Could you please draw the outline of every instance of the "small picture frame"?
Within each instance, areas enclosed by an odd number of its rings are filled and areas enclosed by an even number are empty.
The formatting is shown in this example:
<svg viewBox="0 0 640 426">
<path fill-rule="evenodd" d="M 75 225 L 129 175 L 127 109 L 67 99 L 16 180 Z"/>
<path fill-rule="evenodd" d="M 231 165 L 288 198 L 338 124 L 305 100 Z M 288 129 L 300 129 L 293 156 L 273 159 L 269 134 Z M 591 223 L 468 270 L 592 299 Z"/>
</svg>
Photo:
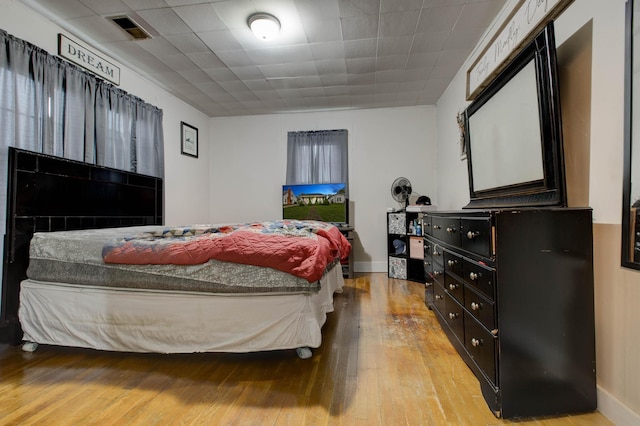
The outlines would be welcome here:
<svg viewBox="0 0 640 426">
<path fill-rule="evenodd" d="M 181 154 L 189 156 L 196 158 L 198 158 L 198 129 L 184 122 L 181 122 Z"/>
</svg>

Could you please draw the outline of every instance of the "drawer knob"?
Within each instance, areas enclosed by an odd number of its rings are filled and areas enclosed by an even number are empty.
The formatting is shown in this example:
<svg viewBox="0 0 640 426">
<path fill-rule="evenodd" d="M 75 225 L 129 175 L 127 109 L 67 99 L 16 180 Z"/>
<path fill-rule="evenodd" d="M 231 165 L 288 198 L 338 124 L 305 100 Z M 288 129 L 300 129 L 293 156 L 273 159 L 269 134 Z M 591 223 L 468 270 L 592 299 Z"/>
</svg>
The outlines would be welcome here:
<svg viewBox="0 0 640 426">
<path fill-rule="evenodd" d="M 455 291 L 458 286 L 458 285 L 451 283 L 450 285 L 449 283 L 449 287 L 448 285 L 450 291 Z"/>
<path fill-rule="evenodd" d="M 457 261 L 455 260 L 448 260 L 447 264 L 448 264 L 449 267 L 454 267 L 452 266 L 456 265 Z"/>
<path fill-rule="evenodd" d="M 429 288 L 433 286 L 433 284 L 429 282 L 426 282 L 425 285 L 426 288 Z"/>
<path fill-rule="evenodd" d="M 474 302 L 471 302 L 471 309 L 475 311 L 481 309 L 482 305 L 478 303 Z"/>
<path fill-rule="evenodd" d="M 436 250 L 433 251 L 433 256 L 439 256 L 442 254 Z"/>
<path fill-rule="evenodd" d="M 472 240 L 481 234 L 480 233 L 479 231 L 468 231 L 466 235 L 469 240 Z"/>
<path fill-rule="evenodd" d="M 448 315 L 451 320 L 453 320 L 457 318 L 458 318 L 459 315 L 456 313 L 449 313 Z"/>
<path fill-rule="evenodd" d="M 455 233 L 456 231 L 454 227 L 450 226 L 446 228 L 446 232 L 449 233 Z"/>
<path fill-rule="evenodd" d="M 474 281 L 477 280 L 478 276 L 478 274 L 473 272 L 472 271 L 469 275 L 470 280 Z"/>
<path fill-rule="evenodd" d="M 472 338 L 471 341 L 471 343 L 473 347 L 477 347 L 481 346 L 482 342 L 482 340 L 474 338 Z"/>
<path fill-rule="evenodd" d="M 442 296 L 440 295 L 435 295 L 435 299 L 438 300 L 442 300 Z"/>
<path fill-rule="evenodd" d="M 433 272 L 434 276 L 438 276 L 441 275 L 442 272 L 440 271 L 435 271 Z"/>
<path fill-rule="evenodd" d="M 433 229 L 436 230 L 438 230 L 442 228 L 438 225 L 433 225 Z"/>
</svg>

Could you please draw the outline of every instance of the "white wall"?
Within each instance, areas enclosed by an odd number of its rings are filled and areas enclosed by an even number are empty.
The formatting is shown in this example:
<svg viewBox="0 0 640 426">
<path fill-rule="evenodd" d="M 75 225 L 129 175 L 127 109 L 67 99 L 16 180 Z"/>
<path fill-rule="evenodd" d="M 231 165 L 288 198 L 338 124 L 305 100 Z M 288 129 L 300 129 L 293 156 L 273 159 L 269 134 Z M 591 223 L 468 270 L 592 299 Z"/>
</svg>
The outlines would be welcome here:
<svg viewBox="0 0 640 426">
<path fill-rule="evenodd" d="M 334 129 L 347 129 L 349 153 L 349 184 L 351 219 L 357 234 L 354 245 L 355 272 L 387 270 L 386 209 L 399 207 L 390 195 L 392 181 L 399 176 L 407 177 L 412 183 L 414 192 L 430 196 L 435 204 L 436 174 L 436 134 L 435 107 L 417 107 L 347 111 L 322 112 L 211 119 L 210 133 L 211 137 L 210 166 L 211 222 L 266 220 L 282 217 L 281 186 L 285 183 L 287 131 Z"/>
<path fill-rule="evenodd" d="M 640 334 L 638 306 L 640 302 L 640 272 L 620 267 L 620 249 L 622 193 L 624 70 L 624 14 L 625 0 L 576 0 L 555 21 L 556 43 L 559 47 L 588 22 L 592 22 L 591 114 L 588 132 L 590 136 L 589 203 L 594 213 L 594 257 L 598 399 L 599 410 L 618 425 L 640 425 Z M 456 113 L 469 105 L 465 100 L 465 73 L 474 59 L 472 54 L 437 104 L 438 132 L 438 191 L 439 207 L 458 208 L 468 202 L 467 171 L 459 160 L 453 143 L 458 133 L 454 118 Z M 511 10 L 516 1 L 511 0 L 502 14 L 502 19 Z M 475 51 L 482 48 L 482 42 Z"/>
<path fill-rule="evenodd" d="M 208 219 L 209 197 L 208 185 L 209 129 L 209 118 L 205 115 L 161 89 L 135 71 L 119 63 L 117 59 L 106 54 L 121 70 L 121 81 L 120 88 L 162 109 L 164 115 L 163 119 L 165 146 L 165 224 L 185 224 L 203 222 Z M 53 54 L 57 54 L 57 34 L 61 33 L 90 46 L 94 51 L 99 51 L 97 46 L 91 44 L 88 37 L 68 33 L 50 21 L 26 7 L 11 0 L 1 0 L 0 5 L 0 28 L 17 37 L 25 40 Z M 184 121 L 199 129 L 200 143 L 200 154 L 198 160 L 180 154 L 180 121 Z"/>
</svg>

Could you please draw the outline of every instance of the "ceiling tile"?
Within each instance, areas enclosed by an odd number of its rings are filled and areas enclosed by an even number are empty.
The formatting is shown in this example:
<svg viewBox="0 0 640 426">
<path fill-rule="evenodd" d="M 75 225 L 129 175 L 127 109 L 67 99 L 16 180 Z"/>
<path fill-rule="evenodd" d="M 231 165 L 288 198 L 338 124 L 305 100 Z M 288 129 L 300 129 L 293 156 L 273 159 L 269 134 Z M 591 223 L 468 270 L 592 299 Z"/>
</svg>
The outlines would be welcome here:
<svg viewBox="0 0 640 426">
<path fill-rule="evenodd" d="M 132 9 L 137 11 L 141 10 L 161 8 L 165 8 L 169 6 L 164 0 L 121 0 L 125 3 Z"/>
<path fill-rule="evenodd" d="M 342 34 L 341 21 L 338 19 L 332 19 L 330 20 L 319 20 L 309 21 L 305 26 L 305 31 L 308 42 L 312 43 L 334 41 L 342 41 Z"/>
<path fill-rule="evenodd" d="M 190 32 L 190 28 L 180 18 L 172 9 L 151 9 L 147 10 L 141 10 L 136 13 L 142 17 L 145 21 L 151 25 L 156 32 L 162 35 L 175 34 L 182 34 Z"/>
<path fill-rule="evenodd" d="M 258 67 L 253 65 L 249 66 L 239 67 L 235 67 L 229 68 L 239 79 L 244 80 L 249 80 L 264 79 L 264 76 Z"/>
<path fill-rule="evenodd" d="M 380 18 L 379 31 L 378 35 L 381 37 L 389 37 L 412 36 L 415 32 L 420 14 L 413 11 L 408 11 L 404 12 L 399 12 L 381 13 Z"/>
<path fill-rule="evenodd" d="M 112 22 L 99 16 L 87 16 L 89 17 L 75 18 L 70 20 L 74 27 L 83 32 L 92 34 L 92 38 L 97 42 L 104 43 L 119 41 L 130 41 L 131 37 Z"/>
<path fill-rule="evenodd" d="M 345 60 L 338 59 L 332 60 L 315 61 L 315 67 L 318 73 L 322 75 L 343 74 L 347 72 L 347 69 Z"/>
<path fill-rule="evenodd" d="M 413 36 L 403 36 L 401 37 L 382 37 L 378 39 L 377 56 L 389 55 L 408 54 L 411 48 L 413 40 Z"/>
<path fill-rule="evenodd" d="M 216 55 L 229 67 L 236 67 L 254 65 L 253 61 L 249 57 L 245 51 L 241 50 L 231 50 L 227 51 L 215 51 Z"/>
<path fill-rule="evenodd" d="M 424 9 L 420 15 L 416 32 L 419 33 L 425 33 L 448 31 L 446 32 L 452 31 L 461 13 L 463 6 L 445 6 L 443 7 L 437 7 L 429 9 Z"/>
<path fill-rule="evenodd" d="M 39 2 L 35 2 L 48 11 L 63 19 L 70 19 L 91 16 L 95 14 L 90 8 L 86 6 L 78 0 L 49 0 L 45 2 L 41 1 Z"/>
<path fill-rule="evenodd" d="M 309 45 L 314 59 L 319 60 L 334 59 L 338 59 L 345 58 L 345 46 L 343 42 L 327 42 L 323 43 L 314 43 Z"/>
<path fill-rule="evenodd" d="M 203 32 L 215 30 L 223 30 L 227 29 L 225 24 L 215 12 L 211 4 L 206 3 L 174 8 L 176 13 L 194 32 Z"/>
<path fill-rule="evenodd" d="M 381 0 L 380 5 L 380 12 L 383 13 L 393 12 L 400 11 L 411 11 L 420 10 L 423 5 L 423 0 Z"/>
<path fill-rule="evenodd" d="M 404 71 L 407 65 L 408 59 L 408 55 L 387 55 L 385 56 L 379 56 L 376 61 L 376 71 L 386 71 L 390 70 L 399 71 Z"/>
<path fill-rule="evenodd" d="M 352 58 L 375 57 L 377 52 L 378 39 L 374 38 L 368 39 L 350 40 L 344 42 L 344 58 Z"/>
<path fill-rule="evenodd" d="M 378 29 L 379 15 L 359 15 L 357 16 L 341 18 L 341 22 L 343 38 L 345 40 L 351 40 L 373 38 L 378 37 Z"/>
<path fill-rule="evenodd" d="M 239 50 L 243 48 L 229 30 L 218 30 L 214 31 L 198 32 L 197 34 L 204 43 L 214 52 L 233 50 Z"/>
<path fill-rule="evenodd" d="M 306 24 L 311 21 L 317 20 L 336 19 L 340 17 L 340 12 L 337 0 L 296 0 L 295 5 L 301 20 Z"/>
<path fill-rule="evenodd" d="M 165 38 L 168 41 L 182 52 L 185 53 L 207 53 L 211 51 L 202 41 L 198 36 L 193 33 L 187 33 L 185 34 L 166 35 Z"/>
<path fill-rule="evenodd" d="M 364 108 L 429 105 L 437 101 L 507 0 L 110 0 L 11 0 L 34 9 L 81 41 L 96 48 L 123 65 L 148 76 L 162 88 L 207 114 L 222 116 L 313 110 L 328 108 Z M 255 12 L 271 13 L 279 19 L 282 27 L 278 39 L 266 42 L 255 37 L 248 27 L 247 18 Z M 125 12 L 150 32 L 153 39 L 137 42 L 105 17 Z"/>
<path fill-rule="evenodd" d="M 210 53 L 186 53 L 187 57 L 188 57 L 197 65 L 202 69 L 221 68 L 225 68 L 227 67 L 225 63 L 213 53 L 209 52 Z"/>
<path fill-rule="evenodd" d="M 181 53 L 174 55 L 166 55 L 161 58 L 161 60 L 174 70 L 179 71 L 190 71 L 199 69 L 196 64 L 191 61 L 186 55 Z"/>
<path fill-rule="evenodd" d="M 359 58 L 355 59 L 348 59 L 345 61 L 347 66 L 347 71 L 351 74 L 356 74 L 371 73 L 375 72 L 375 68 L 376 62 L 374 58 Z"/>
<path fill-rule="evenodd" d="M 166 55 L 174 55 L 182 53 L 182 52 L 165 39 L 162 37 L 157 37 L 145 40 L 137 43 L 141 48 L 156 56 L 160 58 Z"/>
<path fill-rule="evenodd" d="M 100 0 L 80 0 L 81 2 L 96 13 L 100 15 L 104 15 L 121 14 L 126 13 L 131 11 L 131 8 L 122 1 L 120 0 L 112 0 L 108 1 Z"/>
<path fill-rule="evenodd" d="M 339 9 L 341 17 L 358 16 L 366 14 L 374 15 L 378 15 L 380 8 L 380 0 L 338 0 Z"/>
</svg>

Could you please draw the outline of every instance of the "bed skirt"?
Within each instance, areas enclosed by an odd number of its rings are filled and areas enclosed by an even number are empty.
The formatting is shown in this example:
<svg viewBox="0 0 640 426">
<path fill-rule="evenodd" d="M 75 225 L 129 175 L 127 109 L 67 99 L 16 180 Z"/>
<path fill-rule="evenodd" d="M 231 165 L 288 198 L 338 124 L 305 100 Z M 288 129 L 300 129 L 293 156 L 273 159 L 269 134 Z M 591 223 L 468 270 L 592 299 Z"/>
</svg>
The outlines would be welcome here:
<svg viewBox="0 0 640 426">
<path fill-rule="evenodd" d="M 333 311 L 333 293 L 342 291 L 344 283 L 341 268 L 339 264 L 325 274 L 321 281 L 320 291 L 314 293 L 248 294 L 237 295 L 106 288 L 26 280 L 21 283 L 19 317 L 26 342 L 129 352 L 184 353 L 207 352 L 247 352 L 288 349 L 303 347 L 319 347 L 322 339 L 321 330 L 328 313 Z"/>
</svg>

